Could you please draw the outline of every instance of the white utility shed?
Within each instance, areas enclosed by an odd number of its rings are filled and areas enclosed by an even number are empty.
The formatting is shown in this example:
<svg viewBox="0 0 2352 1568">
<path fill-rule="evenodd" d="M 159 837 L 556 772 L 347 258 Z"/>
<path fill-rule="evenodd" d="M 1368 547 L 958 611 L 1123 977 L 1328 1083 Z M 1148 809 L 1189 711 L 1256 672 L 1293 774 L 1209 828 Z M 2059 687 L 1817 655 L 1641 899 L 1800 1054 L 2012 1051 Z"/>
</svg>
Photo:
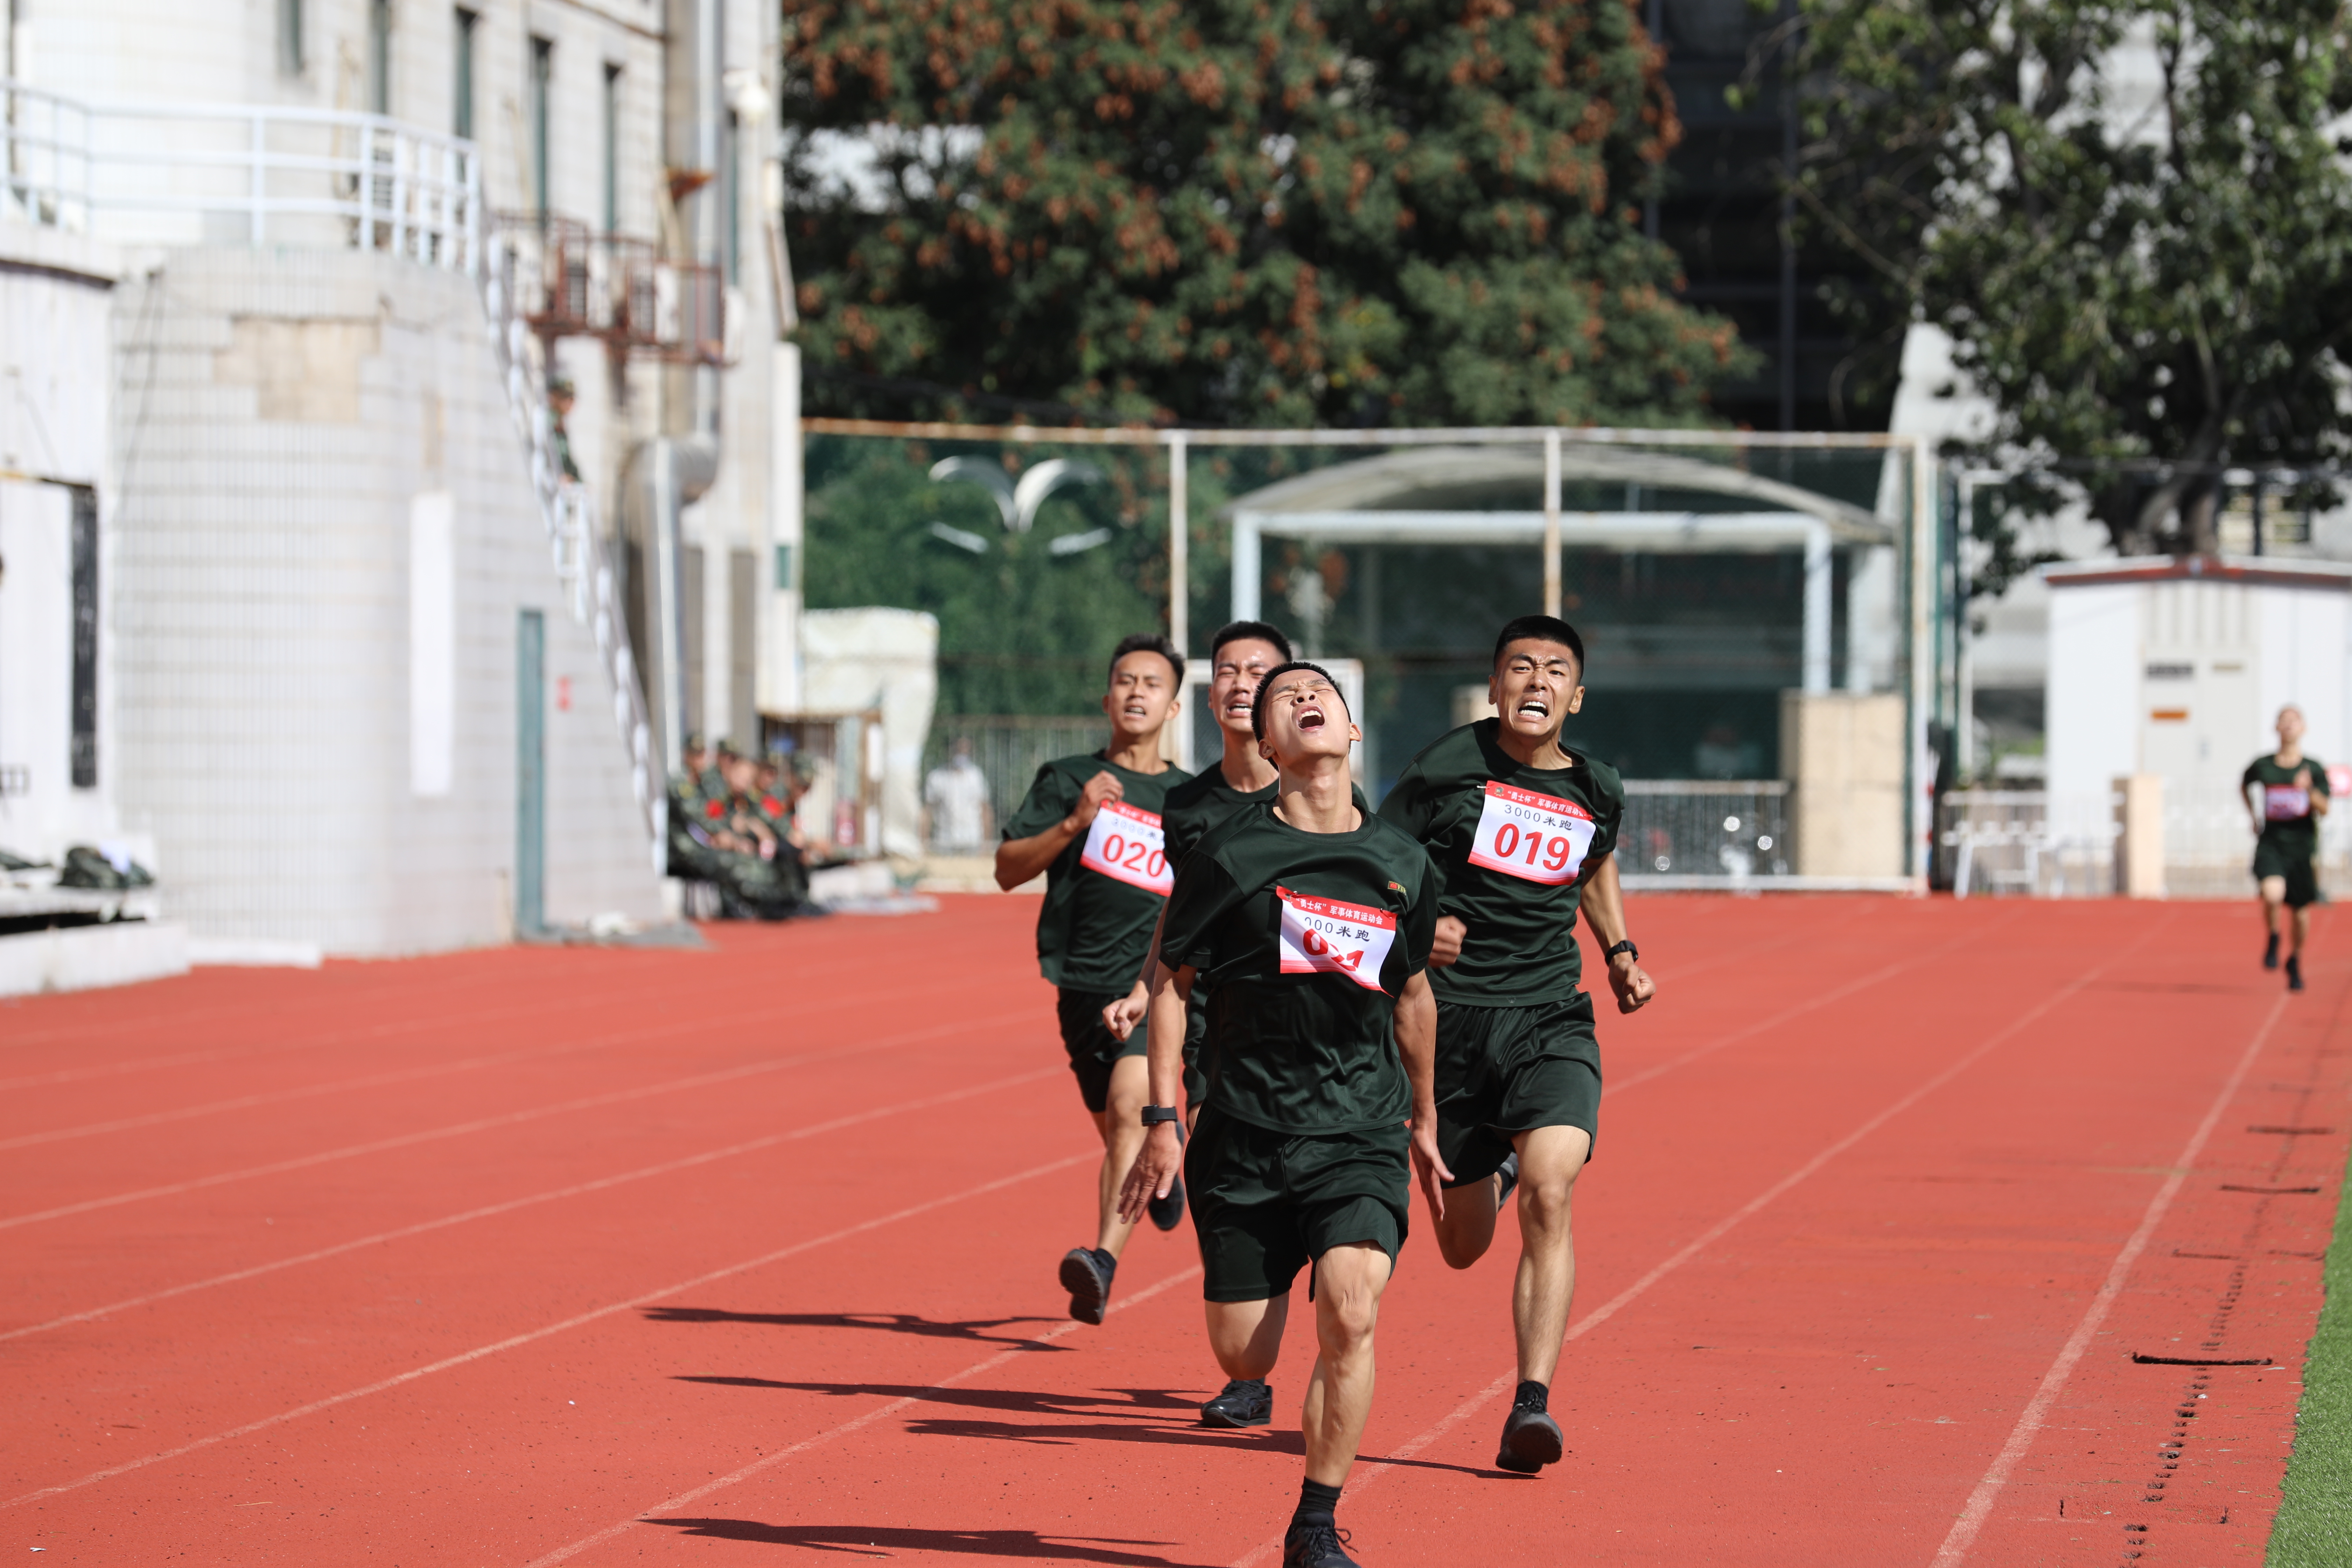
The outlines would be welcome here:
<svg viewBox="0 0 2352 1568">
<path fill-rule="evenodd" d="M 2147 773 L 2164 778 L 2168 805 L 2227 805 L 2249 761 L 2275 745 L 2272 725 L 2278 709 L 2292 702 L 2307 716 L 2306 749 L 2331 764 L 2351 761 L 2352 566 L 2303 560 L 2224 556 L 2131 559 L 2051 566 L 2042 570 L 2051 595 L 2046 727 L 2049 788 L 2053 797 L 2104 795 L 2120 776 Z"/>
</svg>

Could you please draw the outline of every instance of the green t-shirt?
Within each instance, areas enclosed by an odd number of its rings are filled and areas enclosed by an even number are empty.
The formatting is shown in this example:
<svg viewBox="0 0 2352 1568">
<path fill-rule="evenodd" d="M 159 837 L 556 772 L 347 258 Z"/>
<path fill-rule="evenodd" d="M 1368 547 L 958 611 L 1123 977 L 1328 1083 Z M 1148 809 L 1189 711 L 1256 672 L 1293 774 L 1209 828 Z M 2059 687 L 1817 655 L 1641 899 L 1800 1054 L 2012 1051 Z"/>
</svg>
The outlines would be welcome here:
<svg viewBox="0 0 2352 1568">
<path fill-rule="evenodd" d="M 1395 1045 L 1391 1013 L 1407 980 L 1425 968 L 1438 913 L 1430 858 L 1411 838 L 1373 815 L 1348 834 L 1313 834 L 1283 822 L 1267 805 L 1239 811 L 1199 841 L 1179 868 L 1162 929 L 1160 960 L 1171 970 L 1190 966 L 1209 983 L 1209 1028 L 1217 1048 L 1203 1064 L 1210 1075 L 1206 1102 L 1245 1122 L 1290 1135 L 1318 1135 L 1392 1126 L 1411 1113 L 1411 1091 Z"/>
<path fill-rule="evenodd" d="M 1168 864 L 1180 869 L 1185 857 L 1208 833 L 1249 805 L 1267 805 L 1276 800 L 1279 786 L 1277 779 L 1257 791 L 1243 793 L 1227 784 L 1220 765 L 1213 764 L 1167 793 L 1162 813 Z M 1368 816 L 1372 811 L 1360 786 L 1351 786 L 1353 805 Z"/>
<path fill-rule="evenodd" d="M 1105 805 L 1106 818 L 1076 837 L 1047 868 L 1047 889 L 1035 930 L 1041 973 L 1053 984 L 1074 990 L 1123 994 L 1132 987 L 1142 967 L 1165 893 L 1143 883 L 1155 878 L 1166 887 L 1165 858 L 1156 858 L 1139 834 L 1119 832 L 1123 816 Z M 1154 775 L 1136 773 L 1091 754 L 1050 761 L 1041 767 L 1026 796 L 1001 831 L 1005 841 L 1034 837 L 1066 818 L 1097 773 L 1108 772 L 1119 780 L 1124 793 L 1118 804 L 1150 819 L 1133 826 L 1156 831 L 1167 793 L 1191 775 L 1171 766 Z M 1100 851 L 1116 850 L 1121 876 L 1112 876 L 1086 864 L 1089 842 Z"/>
<path fill-rule="evenodd" d="M 2283 852 L 2307 858 L 2317 853 L 2317 819 L 2311 810 L 2309 795 L 2331 798 L 2326 764 L 2307 754 L 2293 768 L 2281 765 L 2273 755 L 2264 755 L 2249 765 L 2242 777 L 2242 788 L 2263 787 L 2263 796 L 2257 804 L 2263 815 L 2263 838 Z M 2297 786 L 2294 782 L 2297 772 L 2307 770 L 2307 786 Z"/>
<path fill-rule="evenodd" d="M 1440 1001 L 1480 1006 L 1522 1006 L 1565 998 L 1577 992 L 1582 959 L 1574 933 L 1581 889 L 1616 846 L 1623 814 L 1622 781 L 1612 768 L 1570 750 L 1572 766 L 1559 771 L 1522 767 L 1496 743 L 1500 721 L 1486 719 L 1449 732 L 1423 750 L 1404 771 L 1383 804 L 1381 814 L 1426 847 L 1441 879 L 1440 912 L 1464 921 L 1466 929 L 1459 962 L 1434 971 L 1432 984 Z"/>
</svg>

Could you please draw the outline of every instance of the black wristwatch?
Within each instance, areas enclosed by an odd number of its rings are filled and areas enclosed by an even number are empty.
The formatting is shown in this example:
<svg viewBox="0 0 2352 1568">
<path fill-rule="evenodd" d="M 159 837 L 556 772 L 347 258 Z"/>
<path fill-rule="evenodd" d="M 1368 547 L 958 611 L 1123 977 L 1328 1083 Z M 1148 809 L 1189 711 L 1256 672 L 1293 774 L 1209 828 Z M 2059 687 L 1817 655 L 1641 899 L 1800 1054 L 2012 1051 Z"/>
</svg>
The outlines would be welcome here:
<svg viewBox="0 0 2352 1568">
<path fill-rule="evenodd" d="M 1638 963 L 1639 954 L 1636 944 L 1630 940 L 1623 940 L 1611 946 L 1604 952 L 1603 958 L 1604 963 L 1612 963 L 1618 953 L 1622 952 L 1632 955 Z"/>
<path fill-rule="evenodd" d="M 1148 1104 L 1141 1109 L 1140 1119 L 1141 1124 L 1147 1128 L 1164 1123 L 1181 1123 L 1183 1117 L 1181 1110 L 1171 1108 Z"/>
</svg>

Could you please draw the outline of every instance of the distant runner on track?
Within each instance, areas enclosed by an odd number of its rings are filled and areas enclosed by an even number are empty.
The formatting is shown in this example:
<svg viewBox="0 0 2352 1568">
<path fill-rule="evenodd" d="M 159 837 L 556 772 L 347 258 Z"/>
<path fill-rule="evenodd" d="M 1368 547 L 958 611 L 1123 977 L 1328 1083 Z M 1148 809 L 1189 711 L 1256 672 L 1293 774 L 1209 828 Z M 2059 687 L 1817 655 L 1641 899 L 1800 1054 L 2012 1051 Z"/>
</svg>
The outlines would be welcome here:
<svg viewBox="0 0 2352 1568">
<path fill-rule="evenodd" d="M 2297 992 L 2305 988 L 2299 960 L 2309 941 L 2309 907 L 2320 898 L 2315 870 L 2319 823 L 2332 805 L 2326 765 L 2301 750 L 2306 721 L 2299 707 L 2283 707 L 2274 723 L 2280 744 L 2273 754 L 2257 758 L 2242 775 L 2257 838 L 2252 865 L 2267 931 L 2263 966 L 2272 970 L 2280 966 L 2280 909 L 2283 903 L 2291 913 L 2288 926 L 2291 941 L 2284 962 L 2287 988 Z"/>
<path fill-rule="evenodd" d="M 1435 1009 L 1425 973 L 1436 920 L 1434 871 L 1418 844 L 1354 803 L 1349 749 L 1360 737 L 1328 673 L 1311 664 L 1285 663 L 1267 673 L 1255 694 L 1254 729 L 1279 775 L 1275 801 L 1245 807 L 1202 838 L 1182 864 L 1168 904 L 1150 999 L 1150 1131 L 1122 1192 L 1121 1215 L 1130 1220 L 1183 1175 L 1190 1184 L 1211 1348 L 1231 1379 L 1262 1380 L 1276 1360 L 1295 1276 L 1307 1267 L 1319 1352 L 1302 1406 L 1306 1479 L 1284 1542 L 1284 1568 L 1354 1568 L 1334 1515 L 1370 1409 L 1378 1306 L 1408 1228 L 1411 1177 L 1416 1167 L 1433 1209 L 1444 1212 L 1431 1085 Z M 1188 1152 L 1177 1133 L 1188 994 L 1200 979 L 1209 981 L 1212 1039 L 1207 1100 Z"/>
<path fill-rule="evenodd" d="M 1179 707 L 1184 658 L 1163 636 L 1139 634 L 1125 637 L 1113 652 L 1103 708 L 1112 729 L 1108 745 L 1097 753 L 1057 759 L 1042 765 L 1024 802 L 1003 826 L 993 868 L 999 887 L 1010 890 L 1045 872 L 1048 883 L 1035 933 L 1041 973 L 1058 987 L 1058 1026 L 1084 1103 L 1106 1148 L 1097 1184 L 1097 1240 L 1066 1254 L 1058 1276 L 1076 1321 L 1098 1325 L 1105 1317 L 1117 1265 L 1133 1227 L 1117 1213 L 1118 1194 L 1144 1135 L 1138 1119 L 1149 1092 L 1143 1041 L 1116 1037 L 1103 1026 L 1102 1010 L 1125 992 L 1141 964 L 1171 880 L 1162 843 L 1161 807 L 1168 790 L 1191 776 L 1161 758 L 1160 733 Z M 1169 1230 L 1181 1218 L 1183 1194 L 1176 1191 L 1153 1205 L 1154 1223 Z"/>
<path fill-rule="evenodd" d="M 1528 615 L 1507 623 L 1496 641 L 1489 696 L 1500 716 L 1449 731 L 1417 755 L 1382 804 L 1382 816 L 1425 846 L 1443 886 L 1432 982 L 1438 1005 L 1436 1076 L 1440 1148 L 1452 1173 L 1453 1202 L 1435 1215 L 1438 1247 L 1449 1266 L 1466 1269 L 1489 1249 L 1500 1205 L 1517 1185 L 1522 1250 L 1512 1299 L 1519 1385 L 1501 1437 L 1498 1466 L 1530 1474 L 1562 1457 L 1564 1437 L 1547 1404 L 1563 1342 L 1575 1279 L 1570 1207 L 1576 1177 L 1592 1152 L 1601 1081 L 1591 998 L 1579 988 L 1582 957 L 1573 930 L 1580 908 L 1601 945 L 1620 1012 L 1633 1013 L 1655 994 L 1627 931 L 1613 851 L 1624 810 L 1622 782 L 1615 771 L 1561 745 L 1562 725 L 1583 703 L 1584 647 L 1575 629 L 1555 617 Z"/>
</svg>

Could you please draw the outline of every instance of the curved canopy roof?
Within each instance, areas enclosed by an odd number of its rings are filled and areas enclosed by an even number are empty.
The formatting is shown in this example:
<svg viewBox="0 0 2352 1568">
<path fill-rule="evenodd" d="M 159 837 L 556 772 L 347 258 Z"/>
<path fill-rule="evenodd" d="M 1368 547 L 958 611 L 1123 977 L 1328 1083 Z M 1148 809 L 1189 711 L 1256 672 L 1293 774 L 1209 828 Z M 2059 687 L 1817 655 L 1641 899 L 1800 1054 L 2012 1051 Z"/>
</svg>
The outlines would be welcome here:
<svg viewBox="0 0 2352 1568">
<path fill-rule="evenodd" d="M 1310 471 L 1236 497 L 1220 510 L 1221 517 L 1250 512 L 1279 532 L 1278 518 L 1285 513 L 1390 510 L 1460 511 L 1528 507 L 1531 494 L 1540 507 L 1545 459 L 1540 447 L 1465 446 L 1402 448 Z M 1894 527 L 1858 506 L 1729 466 L 1676 455 L 1563 442 L 1560 458 L 1563 483 L 1595 481 L 1718 494 L 1820 518 L 1840 543 L 1882 545 L 1895 542 Z"/>
</svg>

